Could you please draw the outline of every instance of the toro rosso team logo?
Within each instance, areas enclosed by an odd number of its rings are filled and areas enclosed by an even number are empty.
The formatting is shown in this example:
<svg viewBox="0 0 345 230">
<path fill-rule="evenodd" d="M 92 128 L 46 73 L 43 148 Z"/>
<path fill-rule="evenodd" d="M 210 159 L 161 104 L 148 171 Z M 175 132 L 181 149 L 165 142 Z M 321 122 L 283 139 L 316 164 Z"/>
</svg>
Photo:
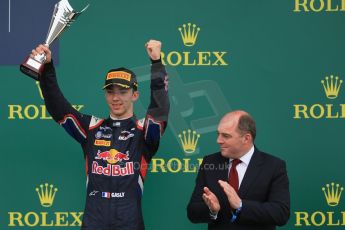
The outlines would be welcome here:
<svg viewBox="0 0 345 230">
<path fill-rule="evenodd" d="M 120 134 L 118 139 L 120 140 L 124 140 L 122 141 L 127 140 L 130 138 L 134 136 L 134 134 L 129 132 L 130 131 L 122 131 Z"/>
<path fill-rule="evenodd" d="M 92 166 L 92 173 L 94 174 L 110 176 L 124 176 L 134 174 L 134 171 L 133 162 L 127 162 L 124 164 L 116 164 L 120 162 L 129 160 L 129 154 L 127 150 L 126 154 L 122 153 L 115 149 L 111 149 L 108 151 L 98 151 L 96 156 L 95 157 L 96 160 L 102 160 L 107 162 L 106 166 L 99 165 L 98 161 L 93 161 Z M 121 165 L 125 165 L 122 168 Z"/>
</svg>

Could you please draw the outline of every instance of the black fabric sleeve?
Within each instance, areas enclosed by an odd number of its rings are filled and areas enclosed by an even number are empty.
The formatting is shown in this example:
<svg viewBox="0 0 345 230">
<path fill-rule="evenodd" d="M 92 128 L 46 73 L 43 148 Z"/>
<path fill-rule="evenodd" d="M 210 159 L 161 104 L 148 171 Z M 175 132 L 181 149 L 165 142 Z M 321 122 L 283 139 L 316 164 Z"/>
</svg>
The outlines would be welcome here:
<svg viewBox="0 0 345 230">
<path fill-rule="evenodd" d="M 145 158 L 148 163 L 158 149 L 160 140 L 167 126 L 170 104 L 168 94 L 168 76 L 164 66 L 160 61 L 152 62 L 151 69 L 151 79 L 150 90 L 151 88 L 150 103 L 147 111 L 143 129 L 144 127 L 144 138 L 146 147 L 148 151 L 145 154 Z"/>
<path fill-rule="evenodd" d="M 61 91 L 58 84 L 56 76 L 55 69 L 53 63 L 49 63 L 45 64 L 43 73 L 40 77 L 40 85 L 46 106 L 47 110 L 55 121 L 61 125 L 71 136 L 81 144 L 86 142 L 88 127 L 92 116 L 85 115 L 79 112 L 66 100 Z"/>
</svg>

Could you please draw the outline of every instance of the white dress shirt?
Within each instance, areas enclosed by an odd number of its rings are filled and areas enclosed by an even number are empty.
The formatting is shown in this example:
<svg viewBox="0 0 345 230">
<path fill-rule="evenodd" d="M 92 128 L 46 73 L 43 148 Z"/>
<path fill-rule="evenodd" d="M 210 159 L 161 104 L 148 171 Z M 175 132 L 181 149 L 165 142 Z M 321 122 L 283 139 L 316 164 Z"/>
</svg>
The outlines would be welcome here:
<svg viewBox="0 0 345 230">
<path fill-rule="evenodd" d="M 242 180 L 243 180 L 244 176 L 250 161 L 254 152 L 254 146 L 252 146 L 250 150 L 240 158 L 238 159 L 241 160 L 241 163 L 238 164 L 236 168 L 238 173 L 239 181 L 239 188 L 240 188 Z M 229 161 L 230 165 L 228 175 L 232 166 L 232 160 L 234 160 L 230 158 Z"/>
</svg>

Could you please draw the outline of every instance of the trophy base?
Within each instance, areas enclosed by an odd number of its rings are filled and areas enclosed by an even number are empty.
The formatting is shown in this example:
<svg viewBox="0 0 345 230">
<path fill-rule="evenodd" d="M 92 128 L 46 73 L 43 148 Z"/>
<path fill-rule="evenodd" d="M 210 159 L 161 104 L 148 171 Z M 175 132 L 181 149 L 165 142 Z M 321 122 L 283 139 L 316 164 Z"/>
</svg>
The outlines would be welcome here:
<svg viewBox="0 0 345 230">
<path fill-rule="evenodd" d="M 30 57 L 28 57 L 24 63 L 20 65 L 20 71 L 30 77 L 37 81 L 39 81 L 39 78 L 43 70 L 44 64 Z"/>
</svg>

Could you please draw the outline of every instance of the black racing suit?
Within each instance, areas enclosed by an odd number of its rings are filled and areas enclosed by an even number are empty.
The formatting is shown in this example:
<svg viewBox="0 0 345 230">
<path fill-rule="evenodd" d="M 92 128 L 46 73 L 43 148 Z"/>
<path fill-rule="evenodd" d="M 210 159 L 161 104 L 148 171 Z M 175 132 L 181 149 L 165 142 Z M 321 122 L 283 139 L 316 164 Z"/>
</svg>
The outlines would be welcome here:
<svg viewBox="0 0 345 230">
<path fill-rule="evenodd" d="M 114 120 L 110 118 L 102 119 L 92 116 L 83 114 L 75 110 L 62 94 L 57 83 L 54 67 L 52 63 L 47 63 L 40 79 L 40 84 L 47 108 L 51 116 L 76 140 L 81 144 L 86 161 L 87 187 L 86 205 L 83 218 L 82 229 L 87 230 L 144 229 L 144 225 L 141 208 L 141 198 L 143 190 L 143 184 L 146 174 L 147 167 L 158 148 L 160 139 L 167 125 L 169 103 L 167 87 L 168 77 L 164 67 L 160 61 L 152 64 L 151 69 L 151 101 L 144 119 L 138 121 L 135 116 L 122 120 Z"/>
</svg>

